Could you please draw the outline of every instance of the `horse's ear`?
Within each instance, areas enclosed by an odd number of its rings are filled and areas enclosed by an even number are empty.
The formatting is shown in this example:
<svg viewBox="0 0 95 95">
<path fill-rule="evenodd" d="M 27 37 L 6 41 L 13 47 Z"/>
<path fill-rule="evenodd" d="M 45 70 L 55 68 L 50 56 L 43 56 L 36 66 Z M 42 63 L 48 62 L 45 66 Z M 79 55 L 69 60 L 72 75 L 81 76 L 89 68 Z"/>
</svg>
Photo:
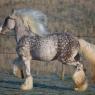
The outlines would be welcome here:
<svg viewBox="0 0 95 95">
<path fill-rule="evenodd" d="M 11 12 L 11 14 L 15 14 L 15 9 L 13 8 Z"/>
<path fill-rule="evenodd" d="M 15 9 L 13 8 L 10 15 L 9 16 L 9 17 L 14 18 L 15 18 Z"/>
</svg>

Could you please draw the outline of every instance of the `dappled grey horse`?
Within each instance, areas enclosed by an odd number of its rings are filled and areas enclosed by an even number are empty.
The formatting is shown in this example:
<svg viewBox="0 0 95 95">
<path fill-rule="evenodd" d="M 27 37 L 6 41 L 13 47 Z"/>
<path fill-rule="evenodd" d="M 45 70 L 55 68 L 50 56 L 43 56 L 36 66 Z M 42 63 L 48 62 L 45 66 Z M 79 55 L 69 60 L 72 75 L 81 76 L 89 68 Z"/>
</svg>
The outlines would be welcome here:
<svg viewBox="0 0 95 95">
<path fill-rule="evenodd" d="M 17 46 L 16 50 L 19 57 L 23 62 L 25 68 L 25 72 L 26 76 L 25 81 L 21 86 L 21 89 L 24 90 L 28 90 L 33 88 L 33 79 L 31 75 L 30 68 L 30 61 L 32 60 L 49 61 L 55 60 L 55 59 L 59 61 L 63 64 L 70 65 L 75 67 L 75 71 L 73 77 L 74 82 L 75 86 L 75 90 L 82 91 L 87 89 L 87 83 L 84 70 L 83 69 L 83 63 L 82 65 L 79 61 L 79 53 L 80 45 L 78 39 L 72 35 L 68 33 L 63 32 L 57 33 L 52 33 L 42 36 L 38 36 L 40 35 L 36 34 L 31 30 L 27 27 L 24 26 L 23 19 L 20 18 L 22 17 L 17 15 L 13 16 L 15 15 L 6 17 L 4 24 L 3 24 L 1 33 L 5 34 L 7 32 L 13 29 L 15 30 L 16 37 L 15 37 L 17 42 Z"/>
</svg>

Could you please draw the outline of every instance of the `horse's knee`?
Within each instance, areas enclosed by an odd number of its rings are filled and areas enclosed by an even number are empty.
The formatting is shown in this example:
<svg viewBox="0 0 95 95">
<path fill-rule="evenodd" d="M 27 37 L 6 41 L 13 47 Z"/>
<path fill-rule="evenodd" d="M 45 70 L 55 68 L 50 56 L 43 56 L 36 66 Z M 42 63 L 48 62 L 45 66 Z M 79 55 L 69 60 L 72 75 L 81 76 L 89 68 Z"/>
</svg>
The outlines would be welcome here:
<svg viewBox="0 0 95 95">
<path fill-rule="evenodd" d="M 31 56 L 22 56 L 22 58 L 24 65 L 26 76 L 26 77 L 31 75 L 30 64 L 31 60 Z"/>
<path fill-rule="evenodd" d="M 88 85 L 85 74 L 83 67 L 83 65 L 82 64 L 78 64 L 74 73 L 73 78 L 75 85 L 75 90 L 78 91 L 85 91 L 87 89 Z"/>
</svg>

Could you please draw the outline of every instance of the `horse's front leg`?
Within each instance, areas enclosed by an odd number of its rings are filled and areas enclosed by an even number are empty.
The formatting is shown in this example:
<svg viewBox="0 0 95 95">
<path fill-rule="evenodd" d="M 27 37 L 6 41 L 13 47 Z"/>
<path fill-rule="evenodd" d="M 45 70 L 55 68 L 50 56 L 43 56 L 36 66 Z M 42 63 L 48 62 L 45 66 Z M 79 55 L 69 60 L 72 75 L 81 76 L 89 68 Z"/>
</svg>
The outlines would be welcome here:
<svg viewBox="0 0 95 95">
<path fill-rule="evenodd" d="M 31 58 L 30 51 L 29 47 L 24 47 L 20 49 L 20 53 L 25 67 L 25 71 L 26 75 L 25 82 L 21 85 L 21 89 L 24 90 L 29 90 L 33 88 L 33 79 L 31 74 L 30 67 Z"/>
<path fill-rule="evenodd" d="M 23 62 L 21 58 L 19 57 L 17 57 L 13 62 L 13 73 L 16 77 L 24 79 L 22 78 L 25 78 L 25 76 L 23 68 Z"/>
</svg>

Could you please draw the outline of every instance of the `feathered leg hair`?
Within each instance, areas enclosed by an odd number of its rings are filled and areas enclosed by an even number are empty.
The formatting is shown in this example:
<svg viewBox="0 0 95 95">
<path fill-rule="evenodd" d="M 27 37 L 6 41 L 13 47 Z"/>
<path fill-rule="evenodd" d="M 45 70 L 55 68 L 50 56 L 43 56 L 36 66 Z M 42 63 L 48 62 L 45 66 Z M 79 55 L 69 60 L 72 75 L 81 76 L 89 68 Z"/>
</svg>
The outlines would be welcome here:
<svg viewBox="0 0 95 95">
<path fill-rule="evenodd" d="M 91 44 L 88 42 L 82 39 L 79 39 L 80 47 L 80 51 L 89 62 L 91 66 L 90 65 L 91 69 L 91 74 L 92 82 L 95 83 L 95 45 Z"/>
<path fill-rule="evenodd" d="M 78 64 L 74 73 L 73 78 L 75 85 L 74 89 L 75 87 L 75 91 L 85 91 L 87 89 L 88 85 L 88 83 L 86 79 L 85 73 L 83 67 L 83 65 L 78 62 L 80 64 Z"/>
</svg>

